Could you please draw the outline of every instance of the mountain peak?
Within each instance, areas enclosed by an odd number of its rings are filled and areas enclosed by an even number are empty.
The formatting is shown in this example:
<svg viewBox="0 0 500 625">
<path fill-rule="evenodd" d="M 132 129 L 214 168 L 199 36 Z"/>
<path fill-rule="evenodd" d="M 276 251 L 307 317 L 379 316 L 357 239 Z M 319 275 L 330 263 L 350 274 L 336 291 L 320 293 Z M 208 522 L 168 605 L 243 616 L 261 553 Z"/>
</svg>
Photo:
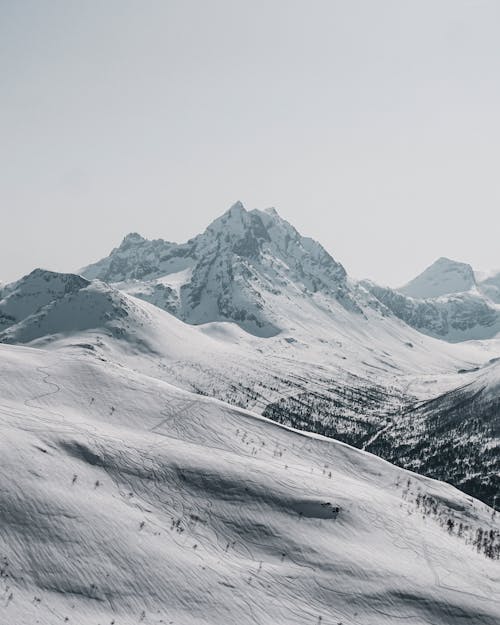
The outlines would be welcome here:
<svg viewBox="0 0 500 625">
<path fill-rule="evenodd" d="M 455 293 L 460 293 L 468 291 L 476 286 L 476 282 L 474 272 L 472 268 L 469 264 L 444 257 L 440 257 L 415 278 L 402 287 L 398 289 L 399 293 L 418 299 L 425 299 L 434 298 Z"/>
<path fill-rule="evenodd" d="M 346 308 L 360 312 L 352 297 L 345 270 L 340 263 L 336 262 L 319 243 L 303 236 L 273 208 L 247 210 L 240 200 L 209 224 L 204 232 L 182 244 L 169 243 L 160 239 L 149 241 L 134 233 L 127 236 L 119 248 L 114 249 L 110 256 L 84 269 L 83 274 L 91 279 L 98 278 L 110 283 L 134 282 L 134 295 L 139 294 L 189 322 L 197 324 L 221 320 L 234 321 L 247 330 L 261 336 L 271 336 L 278 331 L 277 319 L 281 319 L 281 313 L 275 311 L 279 297 L 289 306 L 288 292 L 294 297 L 320 292 L 327 298 L 332 298 Z M 173 281 L 165 281 L 165 277 L 174 275 Z M 137 281 L 143 281 L 143 287 L 138 290 Z"/>
<path fill-rule="evenodd" d="M 230 213 L 245 213 L 247 212 L 242 202 L 238 200 L 231 206 L 227 212 Z"/>
<path fill-rule="evenodd" d="M 233 204 L 221 215 L 212 222 L 208 227 L 209 228 L 215 224 L 226 224 L 232 221 L 242 222 L 249 213 L 248 212 L 241 201 L 238 201 Z"/>
<path fill-rule="evenodd" d="M 7 289 L 11 292 L 15 290 L 24 292 L 34 289 L 38 290 L 47 288 L 51 289 L 67 291 L 71 290 L 84 288 L 90 284 L 87 279 L 77 274 L 69 273 L 61 273 L 41 268 L 36 268 L 28 274 L 24 276 L 17 281 L 7 286 Z"/>
<path fill-rule="evenodd" d="M 147 240 L 136 232 L 131 232 L 125 236 L 120 245 L 120 248 L 126 248 L 143 242 Z"/>
<path fill-rule="evenodd" d="M 17 281 L 6 286 L 0 294 L 0 332 L 21 320 L 40 311 L 43 307 L 52 302 L 75 294 L 89 286 L 90 282 L 79 275 L 68 273 L 59 273 L 43 269 L 37 268 Z"/>
</svg>

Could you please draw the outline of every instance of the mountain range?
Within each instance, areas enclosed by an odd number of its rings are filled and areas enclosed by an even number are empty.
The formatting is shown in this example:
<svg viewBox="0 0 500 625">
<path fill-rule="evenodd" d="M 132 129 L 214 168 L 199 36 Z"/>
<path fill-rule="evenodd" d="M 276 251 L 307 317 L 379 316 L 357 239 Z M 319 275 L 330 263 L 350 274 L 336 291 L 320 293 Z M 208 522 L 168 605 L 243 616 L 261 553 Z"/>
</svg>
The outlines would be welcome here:
<svg viewBox="0 0 500 625">
<path fill-rule="evenodd" d="M 318 243 L 302 235 L 273 209 L 247 211 L 239 201 L 197 236 L 181 244 L 131 233 L 107 257 L 70 274 L 39 269 L 0 289 L 1 418 L 5 433 L 3 452 L 11 477 L 0 482 L 6 541 L 0 542 L 6 607 L 24 623 L 94 622 L 138 623 L 338 623 L 358 625 L 362 623 L 496 623 L 500 612 L 492 597 L 499 578 L 500 527 L 496 512 L 500 487 L 500 274 L 480 280 L 469 265 L 442 258 L 398 290 L 350 278 L 344 267 Z M 84 544 L 98 540 L 98 555 L 85 553 Z M 67 568 L 67 559 L 83 562 L 77 574 Z M 42 552 L 47 545 L 45 561 L 34 563 L 32 553 Z M 208 588 L 222 606 L 202 594 Z M 162 557 L 172 566 L 162 569 Z"/>
<path fill-rule="evenodd" d="M 476 279 L 474 271 L 470 265 L 445 258 L 440 258 L 417 277 L 401 288 L 396 290 L 374 284 L 368 281 L 363 282 L 364 286 L 392 311 L 398 317 L 416 329 L 429 335 L 455 342 L 476 339 L 487 339 L 495 337 L 500 332 L 500 273 L 481 280 Z"/>
</svg>

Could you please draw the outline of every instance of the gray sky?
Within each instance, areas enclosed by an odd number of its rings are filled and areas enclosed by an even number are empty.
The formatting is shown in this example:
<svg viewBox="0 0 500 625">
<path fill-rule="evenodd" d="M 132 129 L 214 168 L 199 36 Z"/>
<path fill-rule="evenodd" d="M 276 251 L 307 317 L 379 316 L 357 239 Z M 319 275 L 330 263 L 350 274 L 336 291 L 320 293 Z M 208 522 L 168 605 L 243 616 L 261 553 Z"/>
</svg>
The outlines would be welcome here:
<svg viewBox="0 0 500 625">
<path fill-rule="evenodd" d="M 160 0 L 0 0 L 0 281 L 13 280 L 36 266 L 70 271 L 107 254 L 129 231 L 179 241 L 192 237 L 239 198 L 248 208 L 273 206 L 300 231 L 319 240 L 355 277 L 368 277 L 390 285 L 402 284 L 441 254 L 470 262 L 478 269 L 500 267 L 500 3 L 496 0 Z"/>
</svg>

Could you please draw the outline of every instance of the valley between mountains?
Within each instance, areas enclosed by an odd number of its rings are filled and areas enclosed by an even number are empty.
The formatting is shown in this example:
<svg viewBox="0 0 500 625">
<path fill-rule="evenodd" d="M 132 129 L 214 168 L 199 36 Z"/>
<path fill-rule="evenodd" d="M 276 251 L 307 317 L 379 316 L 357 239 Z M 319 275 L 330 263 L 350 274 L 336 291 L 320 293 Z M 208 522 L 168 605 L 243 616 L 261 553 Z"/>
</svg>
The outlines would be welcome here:
<svg viewBox="0 0 500 625">
<path fill-rule="evenodd" d="M 19 624 L 130 625 L 134 623 L 372 625 L 403 622 L 413 625 L 495 624 L 499 622 L 500 481 L 500 275 L 480 280 L 469 265 L 442 258 L 400 290 L 351 279 L 343 266 L 316 241 L 303 236 L 274 210 L 248 210 L 238 202 L 196 237 L 182 244 L 130 234 L 105 258 L 71 274 L 39 269 L 0 289 L 0 419 L 2 455 L 0 489 L 0 623 Z"/>
</svg>

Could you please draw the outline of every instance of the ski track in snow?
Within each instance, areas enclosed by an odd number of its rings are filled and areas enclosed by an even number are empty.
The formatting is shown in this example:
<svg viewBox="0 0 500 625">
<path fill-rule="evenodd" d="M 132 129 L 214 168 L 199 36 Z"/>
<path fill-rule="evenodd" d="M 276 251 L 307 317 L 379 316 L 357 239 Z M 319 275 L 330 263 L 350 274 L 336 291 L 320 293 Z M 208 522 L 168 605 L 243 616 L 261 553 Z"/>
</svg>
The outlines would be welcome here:
<svg viewBox="0 0 500 625">
<path fill-rule="evenodd" d="M 396 410 L 471 386 L 495 399 L 500 387 L 500 366 L 493 365 L 500 343 L 494 339 L 451 345 L 423 335 L 401 321 L 398 314 L 409 313 L 421 330 L 457 339 L 496 334 L 500 307 L 489 300 L 499 293 L 494 279 L 482 293 L 470 267 L 443 259 L 408 286 L 415 296 L 445 296 L 423 304 L 384 289 L 350 280 L 343 269 L 318 243 L 303 237 L 274 211 L 247 211 L 238 203 L 197 237 L 182 245 L 129 235 L 110 257 L 87 268 L 90 278 L 100 277 L 116 286 L 39 269 L 0 290 L 0 341 L 19 345 L 0 347 L 0 625 L 160 625 L 394 625 L 499 625 L 500 564 L 472 545 L 476 529 L 499 531 L 499 522 L 492 510 L 446 484 L 420 477 L 341 443 L 296 431 L 217 400 L 264 410 L 271 405 L 296 401 L 298 415 L 345 421 L 373 433 L 363 445 L 366 451 L 399 424 Z M 465 331 L 441 327 L 451 302 Z M 434 516 L 414 503 L 423 494 L 439 510 Z M 468 528 L 462 536 L 445 527 L 449 519 Z M 335 406 L 333 411 L 316 415 L 316 402 Z"/>
<path fill-rule="evenodd" d="M 0 361 L 1 429 L 18 451 L 5 447 L 0 495 L 20 517 L 13 526 L 8 517 L 0 522 L 0 557 L 6 553 L 12 570 L 24 571 L 22 584 L 18 572 L 8 581 L 0 578 L 7 590 L 2 610 L 10 625 L 73 623 L 131 625 L 137 623 L 299 625 L 305 624 L 383 625 L 402 622 L 415 625 L 495 624 L 497 617 L 493 590 L 500 580 L 498 565 L 409 508 L 396 483 L 410 476 L 413 487 L 459 501 L 465 511 L 468 498 L 448 486 L 406 472 L 365 453 L 334 442 L 296 432 L 213 400 L 194 396 L 153 379 L 98 361 L 27 350 L 14 373 L 8 362 L 18 348 L 3 347 Z M 477 501 L 472 512 L 483 524 L 491 523 L 491 511 Z M 56 563 L 80 561 L 78 568 L 58 571 Z M 102 578 L 95 588 L 80 587 L 80 574 L 89 582 Z M 328 518 L 328 506 L 340 505 L 338 519 Z M 14 452 L 18 474 L 10 472 Z M 97 375 L 102 385 L 92 386 Z"/>
</svg>

